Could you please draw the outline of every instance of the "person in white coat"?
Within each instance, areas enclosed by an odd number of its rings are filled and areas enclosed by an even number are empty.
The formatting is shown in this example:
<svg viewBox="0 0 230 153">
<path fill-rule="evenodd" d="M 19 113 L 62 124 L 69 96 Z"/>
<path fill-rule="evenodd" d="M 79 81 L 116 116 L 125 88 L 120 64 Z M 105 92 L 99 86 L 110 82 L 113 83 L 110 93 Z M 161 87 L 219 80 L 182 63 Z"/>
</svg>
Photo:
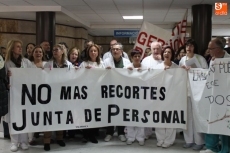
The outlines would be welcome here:
<svg viewBox="0 0 230 153">
<path fill-rule="evenodd" d="M 230 138 L 228 135 L 210 134 L 205 134 L 205 142 L 206 150 L 203 150 L 199 152 L 201 153 L 229 153 L 230 151 Z M 226 52 L 228 51 L 224 50 L 225 45 L 222 39 L 218 38 L 214 38 L 216 39 L 211 40 L 208 45 L 208 49 L 212 58 L 212 59 L 210 62 L 209 67 L 211 67 L 214 63 L 215 65 L 215 58 L 230 58 L 230 55 Z"/>
<path fill-rule="evenodd" d="M 162 63 L 161 56 L 162 51 L 162 47 L 161 43 L 157 42 L 152 42 L 151 45 L 151 50 L 152 54 L 151 55 L 144 58 L 141 63 L 146 67 L 151 69 L 155 69 L 158 64 Z"/>
<path fill-rule="evenodd" d="M 103 61 L 105 61 L 105 59 L 113 57 L 112 56 L 111 49 L 113 45 L 117 43 L 117 40 L 111 40 L 110 43 L 110 50 L 106 52 L 103 56 Z M 123 57 L 129 60 L 129 58 L 126 52 L 122 51 L 122 57 Z"/>
<path fill-rule="evenodd" d="M 33 50 L 32 51 L 31 55 L 29 59 L 31 61 L 33 69 L 34 68 L 44 68 L 44 67 L 47 62 L 45 60 L 45 56 L 44 58 L 45 53 L 41 46 L 35 46 Z"/>
<path fill-rule="evenodd" d="M 143 127 L 129 126 L 125 127 L 127 128 L 127 133 L 126 138 L 127 136 L 127 142 L 126 140 L 127 145 L 131 145 L 136 139 L 139 143 L 139 145 L 143 146 L 145 142 L 145 128 Z M 145 69 L 145 67 L 140 63 L 141 59 L 141 52 L 140 52 L 136 50 L 132 50 L 131 53 L 131 57 L 132 63 L 126 67 L 124 67 L 130 70 L 136 69 L 140 70 L 141 69 Z"/>
<path fill-rule="evenodd" d="M 39 45 L 36 46 L 35 45 L 31 52 L 31 56 L 29 56 L 29 60 L 30 60 L 32 65 L 30 66 L 33 68 L 44 68 L 44 66 L 47 62 L 45 60 L 45 53 L 41 46 Z M 29 144 L 32 145 L 36 145 L 36 142 L 34 138 L 34 133 L 28 133 L 29 140 Z"/>
<path fill-rule="evenodd" d="M 130 64 L 131 62 L 129 60 L 122 57 L 123 45 L 120 43 L 115 43 L 111 48 L 112 53 L 112 57 L 105 59 L 104 63 L 105 67 L 105 68 L 109 69 L 114 68 L 123 68 Z M 104 140 L 107 142 L 111 140 L 114 133 L 114 127 L 112 126 L 106 128 L 106 136 Z M 126 139 L 124 131 L 124 126 L 117 126 L 118 132 L 118 136 L 121 141 L 124 142 L 126 141 Z"/>
<path fill-rule="evenodd" d="M 53 56 L 51 60 L 45 64 L 44 68 L 51 68 L 49 69 L 56 68 L 74 68 L 72 64 L 67 60 L 67 56 L 64 45 L 58 44 L 53 46 Z M 52 133 L 52 131 L 46 131 L 48 132 L 44 132 L 44 149 L 45 151 L 49 151 L 50 149 L 50 144 Z M 63 140 L 63 131 L 56 131 L 56 141 L 59 146 L 63 147 L 65 146 L 65 142 Z"/>
<path fill-rule="evenodd" d="M 157 139 L 157 146 L 160 147 L 166 148 L 170 147 L 174 143 L 176 136 L 176 129 L 172 128 L 155 128 L 155 131 Z M 169 46 L 165 47 L 164 48 L 161 55 L 163 62 L 157 65 L 156 69 L 165 69 L 178 68 L 179 66 L 173 62 L 172 62 L 174 59 L 174 55 L 175 53 L 173 49 Z"/>
<path fill-rule="evenodd" d="M 142 60 L 141 64 L 148 69 L 154 69 L 161 63 L 162 63 L 161 57 L 162 47 L 161 43 L 157 42 L 152 42 L 151 45 L 151 55 L 150 55 L 146 57 Z M 148 139 L 153 133 L 152 128 L 145 128 L 145 139 Z"/>
<path fill-rule="evenodd" d="M 19 40 L 12 40 L 8 42 L 7 47 L 7 52 L 5 62 L 6 71 L 8 75 L 9 76 L 14 75 L 10 72 L 10 68 L 30 68 L 31 66 L 31 62 L 27 59 L 22 56 L 22 42 Z M 26 133 L 22 133 L 24 134 L 10 134 L 11 140 L 11 144 L 12 142 L 10 149 L 13 152 L 17 151 L 19 146 L 24 150 L 27 150 L 28 148 L 28 134 Z M 9 112 L 4 118 L 5 121 L 9 123 L 9 129 L 11 125 L 10 120 L 10 110 Z"/>
<path fill-rule="evenodd" d="M 185 141 L 185 144 L 182 146 L 185 148 L 193 148 L 193 150 L 200 150 L 203 148 L 204 144 L 204 134 L 202 133 L 198 133 L 195 128 L 194 122 L 192 101 L 191 100 L 191 92 L 190 87 L 189 87 L 188 87 L 187 110 L 187 114 L 188 118 L 187 123 L 187 130 L 183 130 L 184 137 Z M 192 39 L 190 39 L 185 43 L 186 51 L 186 56 L 182 57 L 178 65 L 184 68 L 189 69 L 190 67 L 195 68 L 202 68 L 207 69 L 208 67 L 207 63 L 205 59 L 205 58 L 200 55 L 197 54 L 198 50 L 196 42 Z M 188 85 L 189 86 L 189 82 Z"/>
<path fill-rule="evenodd" d="M 80 64 L 79 68 L 85 68 L 89 69 L 94 68 L 105 68 L 104 64 L 100 57 L 100 47 L 98 45 L 94 44 L 93 44 L 87 48 L 86 52 L 86 56 L 85 61 L 84 61 Z M 98 140 L 96 138 L 96 133 L 98 133 L 99 128 L 91 128 L 87 129 L 82 129 L 83 133 L 83 142 L 85 142 L 85 143 L 89 141 L 93 143 L 98 143 Z"/>
</svg>

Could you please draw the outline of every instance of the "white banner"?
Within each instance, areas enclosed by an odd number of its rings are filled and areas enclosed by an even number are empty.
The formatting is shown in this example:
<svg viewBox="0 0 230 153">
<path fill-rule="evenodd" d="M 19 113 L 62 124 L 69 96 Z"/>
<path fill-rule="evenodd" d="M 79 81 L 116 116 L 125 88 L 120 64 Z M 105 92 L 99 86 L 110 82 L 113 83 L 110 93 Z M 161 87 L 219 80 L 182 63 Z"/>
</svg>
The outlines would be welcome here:
<svg viewBox="0 0 230 153">
<path fill-rule="evenodd" d="M 187 74 L 183 69 L 155 70 L 145 70 L 139 71 L 135 70 L 131 71 L 126 69 L 113 69 L 109 70 L 101 69 L 81 69 L 77 70 L 73 69 L 25 69 L 11 69 L 12 73 L 10 94 L 11 122 L 11 130 L 12 134 L 20 133 L 44 131 L 49 131 L 98 127 L 110 126 L 114 125 L 127 126 L 154 127 L 180 128 L 186 129 L 187 111 L 187 94 L 186 90 Z"/>
<path fill-rule="evenodd" d="M 189 74 L 189 78 L 192 92 L 193 107 L 195 122 L 195 124 L 197 131 L 204 133 L 220 134 L 225 135 L 230 135 L 230 95 L 229 91 L 230 87 L 230 59 L 216 59 L 213 66 L 209 70 L 199 69 L 191 69 Z"/>
<path fill-rule="evenodd" d="M 155 41 L 162 43 L 162 46 L 166 44 L 167 41 L 171 38 L 172 34 L 171 32 L 159 27 L 148 22 L 144 21 L 141 28 L 139 32 L 139 34 L 136 40 L 136 42 L 134 48 L 135 49 L 141 51 L 143 57 L 146 48 L 150 48 L 151 43 Z"/>
</svg>

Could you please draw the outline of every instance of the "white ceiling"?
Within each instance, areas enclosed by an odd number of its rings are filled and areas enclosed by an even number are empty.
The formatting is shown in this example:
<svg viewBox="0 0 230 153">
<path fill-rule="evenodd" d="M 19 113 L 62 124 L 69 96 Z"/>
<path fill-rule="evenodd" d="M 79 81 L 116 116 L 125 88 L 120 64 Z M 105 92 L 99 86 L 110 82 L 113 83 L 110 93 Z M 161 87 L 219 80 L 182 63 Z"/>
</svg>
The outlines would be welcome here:
<svg viewBox="0 0 230 153">
<path fill-rule="evenodd" d="M 56 11 L 56 21 L 57 23 L 79 27 L 80 26 L 84 27 L 88 29 L 90 34 L 94 36 L 113 36 L 113 29 L 140 29 L 143 20 L 125 20 L 121 17 L 124 15 L 143 15 L 145 21 L 147 21 L 165 29 L 171 30 L 174 27 L 175 23 L 181 21 L 187 9 L 188 9 L 188 22 L 190 23 L 192 19 L 191 14 L 191 9 L 192 5 L 199 4 L 209 4 L 214 5 L 217 0 L 0 0 L 0 18 L 11 18 L 20 19 L 35 20 L 36 17 L 35 12 L 38 11 Z M 213 35 L 219 35 L 230 36 L 230 0 L 224 0 L 228 2 L 228 16 L 217 16 L 213 14 L 212 20 L 213 26 Z M 214 13 L 214 6 L 213 10 Z"/>
</svg>

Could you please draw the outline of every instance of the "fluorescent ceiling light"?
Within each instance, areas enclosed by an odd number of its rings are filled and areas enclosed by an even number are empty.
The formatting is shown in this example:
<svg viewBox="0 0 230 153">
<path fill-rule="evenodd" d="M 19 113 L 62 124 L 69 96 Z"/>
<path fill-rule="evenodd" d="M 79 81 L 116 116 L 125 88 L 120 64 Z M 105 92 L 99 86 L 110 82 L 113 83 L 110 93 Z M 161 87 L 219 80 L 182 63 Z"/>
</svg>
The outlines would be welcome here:
<svg viewBox="0 0 230 153">
<path fill-rule="evenodd" d="M 143 19 L 143 16 L 123 16 L 123 19 Z"/>
</svg>

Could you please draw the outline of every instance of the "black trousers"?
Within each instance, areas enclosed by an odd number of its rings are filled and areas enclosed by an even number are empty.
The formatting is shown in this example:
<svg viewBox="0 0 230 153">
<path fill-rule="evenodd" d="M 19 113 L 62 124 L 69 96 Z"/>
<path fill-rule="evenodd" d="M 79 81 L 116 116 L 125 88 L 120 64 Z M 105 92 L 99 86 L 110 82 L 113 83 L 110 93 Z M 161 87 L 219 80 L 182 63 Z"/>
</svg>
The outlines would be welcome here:
<svg viewBox="0 0 230 153">
<path fill-rule="evenodd" d="M 91 128 L 87 129 L 82 129 L 83 135 L 83 137 L 88 138 L 92 137 L 96 137 L 97 133 L 98 135 L 99 128 Z"/>
<path fill-rule="evenodd" d="M 106 127 L 106 135 L 112 135 L 113 137 L 114 131 L 114 126 L 108 126 L 110 127 Z M 124 131 L 125 126 L 116 126 L 118 133 L 118 137 L 120 135 L 124 135 L 125 134 Z"/>
<path fill-rule="evenodd" d="M 4 121 L 3 122 L 3 126 L 4 132 L 4 136 L 10 136 L 9 131 L 8 123 Z"/>
</svg>

